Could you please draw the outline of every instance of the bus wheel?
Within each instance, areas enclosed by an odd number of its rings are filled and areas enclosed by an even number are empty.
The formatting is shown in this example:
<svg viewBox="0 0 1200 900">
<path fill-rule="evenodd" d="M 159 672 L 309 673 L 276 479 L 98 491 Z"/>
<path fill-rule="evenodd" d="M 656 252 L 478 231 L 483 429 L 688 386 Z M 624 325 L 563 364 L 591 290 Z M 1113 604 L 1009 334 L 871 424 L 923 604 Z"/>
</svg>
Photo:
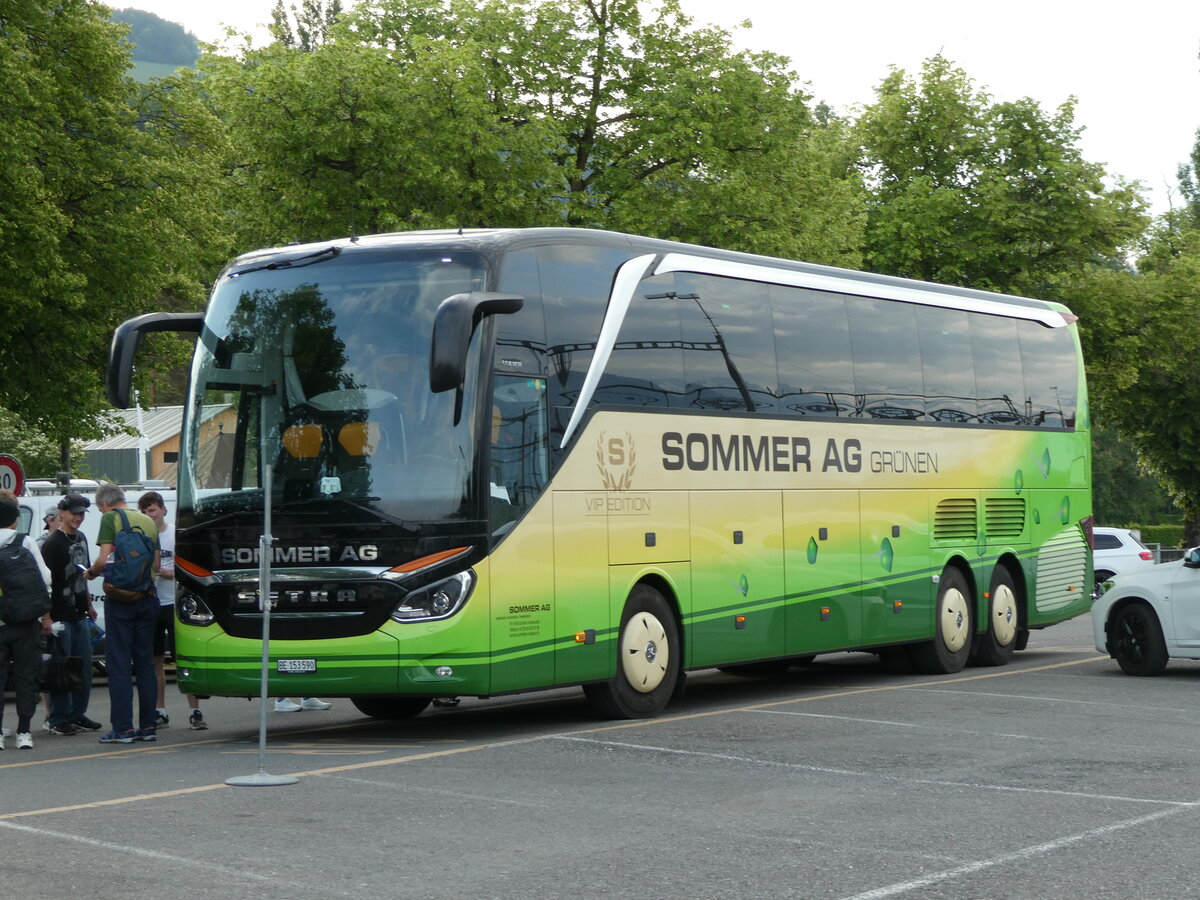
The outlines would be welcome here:
<svg viewBox="0 0 1200 900">
<path fill-rule="evenodd" d="M 609 718 L 651 718 L 661 713 L 672 696 L 679 674 L 681 656 L 677 625 L 670 606 L 658 591 L 640 583 L 632 591 L 625 605 L 618 637 L 616 677 L 610 681 L 584 685 L 585 696 L 600 715 Z"/>
<path fill-rule="evenodd" d="M 431 698 L 425 697 L 395 696 L 359 696 L 350 698 L 353 705 L 365 715 L 374 718 L 397 720 L 415 717 L 429 705 Z"/>
<path fill-rule="evenodd" d="M 954 567 L 947 567 L 940 576 L 935 611 L 935 632 L 933 640 L 910 646 L 910 654 L 914 667 L 918 672 L 929 674 L 948 674 L 960 671 L 966 663 L 971 649 L 972 626 L 971 617 L 972 604 L 970 590 L 962 573 Z"/>
<path fill-rule="evenodd" d="M 997 567 L 993 576 L 989 593 L 987 628 L 984 633 L 976 636 L 971 657 L 973 663 L 982 666 L 998 666 L 1007 664 L 1012 658 L 1016 642 L 1019 622 L 1018 602 L 1015 587 L 1011 573 L 1005 567 Z"/>
</svg>

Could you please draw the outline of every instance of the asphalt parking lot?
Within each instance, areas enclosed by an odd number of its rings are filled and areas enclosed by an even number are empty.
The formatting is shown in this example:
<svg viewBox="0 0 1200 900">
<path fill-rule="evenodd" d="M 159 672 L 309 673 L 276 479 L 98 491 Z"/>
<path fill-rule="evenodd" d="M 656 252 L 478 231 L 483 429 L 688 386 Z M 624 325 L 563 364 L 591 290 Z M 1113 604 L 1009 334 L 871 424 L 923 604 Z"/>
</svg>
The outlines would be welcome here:
<svg viewBox="0 0 1200 900">
<path fill-rule="evenodd" d="M 1036 635 L 1012 665 L 939 677 L 888 674 L 867 654 L 835 654 L 776 678 L 742 678 L 711 670 L 691 675 L 686 698 L 657 720 L 613 723 L 592 719 L 578 689 L 462 703 L 398 725 L 367 720 L 342 699 L 330 711 L 271 715 L 266 771 L 299 777 L 290 787 L 230 787 L 224 779 L 259 771 L 257 702 L 217 698 L 203 704 L 211 730 L 189 731 L 181 696 L 168 698 L 175 720 L 157 743 L 113 748 L 85 735 L 57 739 L 36 731 L 34 750 L 0 753 L 0 835 L 5 883 L 30 899 L 86 892 L 161 897 L 372 897 L 955 898 L 1200 897 L 1193 874 L 1194 836 L 1200 823 L 1196 697 L 1200 662 L 1174 662 L 1160 679 L 1130 679 L 1092 649 L 1090 621 L 1085 617 Z M 105 719 L 106 691 L 98 685 L 91 715 Z"/>
</svg>

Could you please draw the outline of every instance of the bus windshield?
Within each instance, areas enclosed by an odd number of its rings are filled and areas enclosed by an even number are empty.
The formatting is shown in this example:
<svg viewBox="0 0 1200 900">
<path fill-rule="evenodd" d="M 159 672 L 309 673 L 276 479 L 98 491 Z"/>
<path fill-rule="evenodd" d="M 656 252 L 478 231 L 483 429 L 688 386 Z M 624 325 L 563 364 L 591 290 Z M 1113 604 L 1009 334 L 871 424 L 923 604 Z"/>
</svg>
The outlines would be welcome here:
<svg viewBox="0 0 1200 900">
<path fill-rule="evenodd" d="M 271 468 L 273 505 L 304 507 L 306 512 L 348 502 L 394 520 L 425 522 L 459 517 L 473 499 L 475 376 L 478 371 L 478 337 L 472 346 L 465 390 L 432 394 L 428 378 L 430 338 L 437 307 L 450 295 L 482 288 L 485 276 L 480 257 L 439 251 L 355 251 L 232 271 L 220 281 L 212 298 L 192 370 L 186 452 L 179 482 L 181 510 L 191 510 L 196 519 L 261 508 L 264 460 Z"/>
</svg>

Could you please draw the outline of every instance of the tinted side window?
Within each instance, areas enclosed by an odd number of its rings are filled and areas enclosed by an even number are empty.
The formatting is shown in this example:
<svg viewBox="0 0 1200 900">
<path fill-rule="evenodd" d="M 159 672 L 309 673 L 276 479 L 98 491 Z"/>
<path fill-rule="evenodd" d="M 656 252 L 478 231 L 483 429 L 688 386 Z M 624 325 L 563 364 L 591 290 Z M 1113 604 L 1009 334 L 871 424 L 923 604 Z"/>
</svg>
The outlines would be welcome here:
<svg viewBox="0 0 1200 900">
<path fill-rule="evenodd" d="M 1098 533 L 1094 535 L 1094 550 L 1107 550 L 1120 549 L 1122 544 L 1118 536 Z"/>
<path fill-rule="evenodd" d="M 802 416 L 846 416 L 855 410 L 853 371 L 849 324 L 844 296 L 799 288 L 770 286 L 778 367 L 780 413 Z"/>
<path fill-rule="evenodd" d="M 496 375 L 491 410 L 489 481 L 489 516 L 494 534 L 501 534 L 534 503 L 549 478 L 545 392 L 545 379 Z"/>
<path fill-rule="evenodd" d="M 576 400 L 592 358 L 606 309 L 614 276 L 619 266 L 633 255 L 630 251 L 582 245 L 565 244 L 537 248 L 546 325 L 550 381 L 548 388 L 553 430 L 561 435 L 570 417 L 570 408 Z"/>
<path fill-rule="evenodd" d="M 685 351 L 684 358 L 685 378 L 693 406 L 706 409 L 776 412 L 777 376 L 768 287 L 762 283 L 694 274 L 678 274 L 677 278 L 678 306 Z"/>
<path fill-rule="evenodd" d="M 921 351 L 917 328 L 916 305 L 856 297 L 849 297 L 846 302 L 850 318 L 855 377 L 855 391 L 859 398 L 860 415 L 871 418 L 915 420 L 924 418 L 925 410 Z"/>
<path fill-rule="evenodd" d="M 1027 412 L 1020 346 L 1017 336 L 1016 320 L 990 315 L 974 315 L 971 319 L 971 342 L 975 360 L 975 375 L 981 422 L 993 425 L 1024 425 L 1030 420 Z"/>
<path fill-rule="evenodd" d="M 506 254 L 499 271 L 498 290 L 519 294 L 524 297 L 524 305 L 518 313 L 491 317 L 497 330 L 497 350 L 495 363 L 497 370 L 534 376 L 542 375 L 545 371 L 546 338 L 541 285 L 536 258 L 533 250 L 521 250 Z"/>
<path fill-rule="evenodd" d="M 927 415 L 936 422 L 967 423 L 975 421 L 978 411 L 975 395 L 974 361 L 971 348 L 969 315 L 966 311 L 924 306 L 918 306 L 917 311 Z"/>
<path fill-rule="evenodd" d="M 594 398 L 597 403 L 647 407 L 660 409 L 683 404 L 683 366 L 678 309 L 680 302 L 674 298 L 675 288 L 674 274 L 643 279 L 635 292 Z"/>
<path fill-rule="evenodd" d="M 1019 321 L 1017 327 L 1031 425 L 1046 427 L 1074 427 L 1078 400 L 1078 366 L 1075 343 L 1068 328 L 1050 328 L 1033 321 Z"/>
</svg>

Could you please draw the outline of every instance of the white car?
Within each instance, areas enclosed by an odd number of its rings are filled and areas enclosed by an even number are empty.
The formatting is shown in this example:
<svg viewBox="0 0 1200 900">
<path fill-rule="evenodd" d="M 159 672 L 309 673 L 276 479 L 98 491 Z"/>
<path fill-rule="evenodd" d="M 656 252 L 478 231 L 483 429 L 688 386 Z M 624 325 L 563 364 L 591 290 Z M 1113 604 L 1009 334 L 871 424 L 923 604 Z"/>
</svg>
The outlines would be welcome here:
<svg viewBox="0 0 1200 900">
<path fill-rule="evenodd" d="M 1160 564 L 1148 569 L 1117 576 L 1104 585 L 1092 609 L 1095 642 L 1097 649 L 1115 658 L 1124 672 L 1133 675 L 1157 675 L 1163 672 L 1169 658 L 1200 659 L 1200 548 L 1193 548 L 1179 561 Z"/>
<path fill-rule="evenodd" d="M 1151 567 L 1156 564 L 1154 553 L 1143 545 L 1137 537 L 1129 529 L 1106 527 L 1095 527 L 1093 531 L 1093 565 L 1096 585 L 1098 586 L 1116 575 Z"/>
</svg>

